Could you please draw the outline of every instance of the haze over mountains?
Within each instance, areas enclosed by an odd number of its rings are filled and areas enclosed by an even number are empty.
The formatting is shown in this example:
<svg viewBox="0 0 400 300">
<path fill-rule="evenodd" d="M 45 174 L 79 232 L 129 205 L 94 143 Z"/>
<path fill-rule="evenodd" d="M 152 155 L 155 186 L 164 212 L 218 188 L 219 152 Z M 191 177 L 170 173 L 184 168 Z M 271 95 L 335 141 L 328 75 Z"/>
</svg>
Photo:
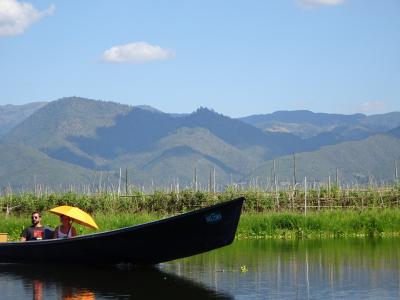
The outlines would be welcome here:
<svg viewBox="0 0 400 300">
<path fill-rule="evenodd" d="M 36 111 L 38 109 L 46 104 L 46 102 L 36 102 L 23 105 L 13 105 L 11 104 L 0 106 L 0 136 L 5 135 L 9 131 L 16 126 L 26 118 Z"/>
<path fill-rule="evenodd" d="M 153 185 L 163 187 L 179 180 L 182 187 L 192 185 L 195 169 L 199 183 L 206 185 L 211 171 L 215 169 L 218 184 L 223 186 L 231 182 L 246 182 L 256 177 L 265 183 L 271 178 L 272 160 L 276 160 L 276 173 L 280 181 L 290 181 L 293 173 L 292 154 L 296 153 L 297 173 L 300 178 L 306 176 L 312 180 L 324 180 L 338 169 L 342 181 L 365 183 L 373 178 L 377 180 L 393 181 L 395 161 L 400 159 L 400 112 L 369 116 L 361 114 L 345 115 L 314 113 L 309 111 L 285 111 L 236 119 L 225 116 L 206 108 L 201 108 L 190 114 L 167 114 L 148 106 L 131 106 L 110 102 L 71 97 L 47 103 L 39 103 L 20 106 L 0 106 L 0 132 L 1 136 L 0 153 L 0 186 L 27 187 L 38 184 L 55 188 L 72 184 L 79 185 L 118 184 L 120 169 L 128 169 L 130 183 L 142 186 Z"/>
</svg>

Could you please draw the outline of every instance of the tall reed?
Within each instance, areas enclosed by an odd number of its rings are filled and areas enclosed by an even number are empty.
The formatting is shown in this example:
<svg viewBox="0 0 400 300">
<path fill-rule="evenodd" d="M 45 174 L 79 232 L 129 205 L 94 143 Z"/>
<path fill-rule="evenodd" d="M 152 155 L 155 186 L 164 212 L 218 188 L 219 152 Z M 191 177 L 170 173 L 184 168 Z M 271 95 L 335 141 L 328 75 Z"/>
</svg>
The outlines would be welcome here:
<svg viewBox="0 0 400 300">
<path fill-rule="evenodd" d="M 119 196 L 115 192 L 85 193 L 66 192 L 62 193 L 35 193 L 31 192 L 17 193 L 7 193 L 0 196 L 0 206 L 6 215 L 15 214 L 25 214 L 34 211 L 44 211 L 56 206 L 63 205 L 77 206 L 89 212 L 107 212 L 111 213 L 124 212 L 134 213 L 138 212 L 176 214 L 243 196 L 246 198 L 244 211 L 252 213 L 274 211 L 290 211 L 299 212 L 342 209 L 361 210 L 374 208 L 379 209 L 400 207 L 400 185 L 389 186 L 391 187 L 359 189 L 341 189 L 337 187 L 300 190 L 302 189 L 291 189 L 275 191 L 255 190 L 257 189 L 243 190 L 236 188 L 228 188 L 222 192 L 195 191 L 191 189 L 187 189 L 180 191 L 155 191 L 151 193 L 145 193 L 139 190 L 130 189 L 128 195 Z"/>
</svg>

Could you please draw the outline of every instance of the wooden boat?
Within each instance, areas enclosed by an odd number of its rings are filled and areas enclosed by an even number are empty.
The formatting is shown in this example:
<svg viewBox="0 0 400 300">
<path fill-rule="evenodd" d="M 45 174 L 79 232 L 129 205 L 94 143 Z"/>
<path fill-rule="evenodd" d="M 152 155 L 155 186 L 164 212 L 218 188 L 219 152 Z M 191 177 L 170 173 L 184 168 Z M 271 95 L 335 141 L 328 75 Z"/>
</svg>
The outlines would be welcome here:
<svg viewBox="0 0 400 300">
<path fill-rule="evenodd" d="M 239 220 L 244 198 L 239 198 L 176 216 L 152 222 L 110 231 L 74 237 L 67 239 L 58 239 L 34 241 L 0 243 L 0 263 L 7 262 L 32 263 L 55 263 L 104 264 L 129 263 L 137 265 L 149 265 L 194 255 L 228 245 L 233 242 Z"/>
</svg>

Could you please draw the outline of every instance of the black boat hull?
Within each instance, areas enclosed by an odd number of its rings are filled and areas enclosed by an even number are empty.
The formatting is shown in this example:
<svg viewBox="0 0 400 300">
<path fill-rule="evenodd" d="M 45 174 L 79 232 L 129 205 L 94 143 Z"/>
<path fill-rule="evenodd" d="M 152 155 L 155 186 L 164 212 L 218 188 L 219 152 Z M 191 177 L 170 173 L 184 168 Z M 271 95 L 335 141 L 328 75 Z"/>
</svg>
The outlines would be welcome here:
<svg viewBox="0 0 400 300">
<path fill-rule="evenodd" d="M 190 256 L 228 245 L 233 242 L 239 220 L 244 197 L 166 219 L 111 231 L 75 237 L 74 238 L 36 241 L 0 243 L 0 262 L 59 263 L 102 264 L 129 263 L 137 265 L 149 265 Z"/>
</svg>

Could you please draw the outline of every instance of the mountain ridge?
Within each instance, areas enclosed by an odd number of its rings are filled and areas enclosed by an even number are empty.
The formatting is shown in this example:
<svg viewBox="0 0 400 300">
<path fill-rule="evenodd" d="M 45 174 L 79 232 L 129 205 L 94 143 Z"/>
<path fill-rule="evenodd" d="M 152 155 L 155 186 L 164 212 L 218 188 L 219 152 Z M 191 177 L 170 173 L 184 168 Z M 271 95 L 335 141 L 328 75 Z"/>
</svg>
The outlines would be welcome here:
<svg viewBox="0 0 400 300">
<path fill-rule="evenodd" d="M 324 127 L 321 131 L 307 138 L 295 132 L 273 132 L 256 127 L 239 119 L 232 118 L 203 107 L 189 114 L 169 114 L 147 106 L 131 106 L 113 102 L 74 97 L 69 97 L 50 102 L 37 109 L 1 138 L 0 156 L 8 157 L 6 152 L 16 148 L 19 156 L 14 157 L 12 176 L 8 176 L 6 171 L 0 174 L 0 185 L 10 182 L 21 186 L 28 175 L 18 178 L 18 170 L 23 174 L 35 173 L 37 177 L 54 184 L 55 178 L 64 184 L 80 182 L 87 183 L 89 178 L 103 174 L 114 187 L 118 181 L 118 170 L 125 167 L 131 171 L 130 180 L 143 186 L 153 182 L 165 185 L 177 180 L 183 185 L 191 186 L 195 170 L 203 182 L 208 182 L 211 170 L 215 169 L 219 181 L 224 184 L 233 181 L 248 181 L 252 177 L 262 177 L 270 166 L 273 159 L 282 164 L 287 173 L 291 165 L 287 162 L 295 152 L 299 160 L 309 161 L 310 167 L 304 166 L 304 175 L 322 178 L 321 174 L 330 171 L 334 162 L 343 172 L 343 179 L 364 181 L 375 172 L 378 178 L 390 178 L 390 165 L 387 160 L 398 157 L 397 142 L 400 138 L 400 115 L 396 112 L 388 114 L 369 116 L 358 114 L 347 116 L 322 114 L 323 120 L 312 120 L 322 115 L 307 111 L 287 112 L 276 112 L 274 119 L 300 114 L 285 125 L 286 129 L 306 122 L 305 116 L 311 116 L 308 125 Z M 368 166 L 365 161 L 384 160 L 383 172 L 377 169 L 378 164 L 372 163 Z M 47 162 L 40 171 L 40 161 Z"/>
<path fill-rule="evenodd" d="M 279 111 L 269 114 L 265 114 L 253 115 L 241 118 L 241 120 L 265 131 L 280 132 L 291 132 L 303 138 L 309 138 L 314 137 L 322 133 L 331 132 L 343 128 L 350 131 L 356 129 L 362 130 L 366 133 L 373 134 L 386 132 L 396 127 L 400 126 L 400 112 L 393 112 L 368 116 L 360 113 L 356 114 L 346 115 L 323 113 L 316 113 L 306 110 L 299 110 L 297 111 Z"/>
</svg>

